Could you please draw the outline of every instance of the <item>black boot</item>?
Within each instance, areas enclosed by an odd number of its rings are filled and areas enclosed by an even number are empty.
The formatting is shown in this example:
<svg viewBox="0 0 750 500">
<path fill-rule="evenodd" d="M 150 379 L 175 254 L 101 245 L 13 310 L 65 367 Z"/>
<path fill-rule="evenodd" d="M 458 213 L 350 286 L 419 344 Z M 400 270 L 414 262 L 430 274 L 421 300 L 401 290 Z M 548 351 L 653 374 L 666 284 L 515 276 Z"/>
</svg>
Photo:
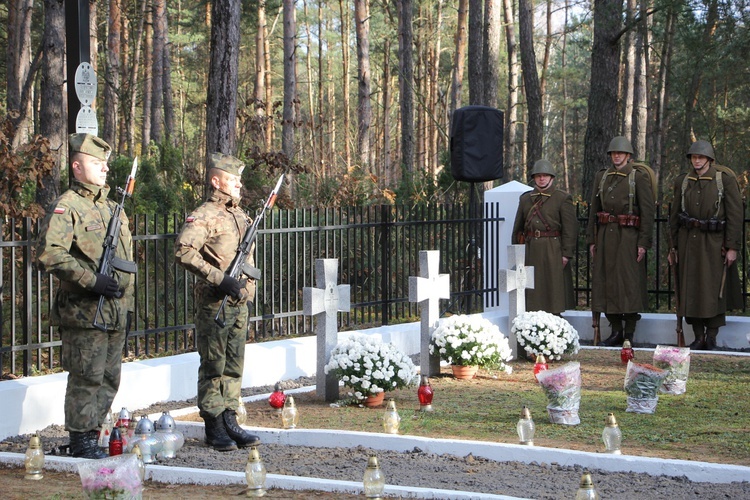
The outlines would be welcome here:
<svg viewBox="0 0 750 500">
<path fill-rule="evenodd" d="M 613 331 L 611 335 L 606 339 L 602 343 L 602 345 L 607 346 L 618 346 L 622 344 L 624 340 L 624 337 L 622 331 Z"/>
<path fill-rule="evenodd" d="M 227 409 L 223 412 L 222 416 L 227 433 L 231 439 L 235 441 L 239 447 L 246 447 L 260 444 L 260 440 L 258 436 L 249 433 L 240 427 L 236 419 L 236 411 Z"/>
<path fill-rule="evenodd" d="M 695 339 L 688 347 L 692 350 L 704 350 L 706 347 L 706 336 L 704 326 L 695 324 L 693 326 L 693 331 Z"/>
<path fill-rule="evenodd" d="M 98 446 L 98 438 L 99 432 L 95 430 L 91 431 L 83 432 L 69 432 L 70 442 L 70 452 L 73 457 L 92 459 L 98 459 L 105 458 L 109 456 L 107 452 Z"/>
<path fill-rule="evenodd" d="M 206 443 L 218 451 L 232 451 L 238 449 L 236 442 L 228 436 L 222 417 L 214 417 L 207 415 L 203 416 L 205 424 Z"/>
<path fill-rule="evenodd" d="M 718 334 L 718 328 L 712 328 L 708 327 L 706 330 L 706 343 L 705 350 L 718 350 L 716 345 L 716 341 Z"/>
</svg>

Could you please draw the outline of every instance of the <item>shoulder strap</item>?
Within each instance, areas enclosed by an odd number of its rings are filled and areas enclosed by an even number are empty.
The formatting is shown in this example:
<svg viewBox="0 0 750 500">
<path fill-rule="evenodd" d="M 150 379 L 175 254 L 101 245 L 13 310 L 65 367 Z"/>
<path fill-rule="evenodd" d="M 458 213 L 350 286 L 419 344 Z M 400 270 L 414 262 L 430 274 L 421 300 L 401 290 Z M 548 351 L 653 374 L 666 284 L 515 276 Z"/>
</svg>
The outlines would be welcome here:
<svg viewBox="0 0 750 500">
<path fill-rule="evenodd" d="M 682 185 L 681 188 L 681 211 L 686 213 L 685 196 L 686 191 L 688 184 L 689 176 L 690 175 L 686 174 L 683 179 Z"/>
<path fill-rule="evenodd" d="M 722 170 L 716 170 L 716 181 L 718 193 L 718 199 L 716 203 L 716 212 L 713 218 L 718 218 L 722 201 L 724 196 L 723 174 Z"/>
<path fill-rule="evenodd" d="M 635 196 L 635 178 L 636 168 L 633 168 L 629 174 L 628 179 L 629 188 L 628 201 L 628 214 L 633 216 L 633 208 Z"/>
</svg>

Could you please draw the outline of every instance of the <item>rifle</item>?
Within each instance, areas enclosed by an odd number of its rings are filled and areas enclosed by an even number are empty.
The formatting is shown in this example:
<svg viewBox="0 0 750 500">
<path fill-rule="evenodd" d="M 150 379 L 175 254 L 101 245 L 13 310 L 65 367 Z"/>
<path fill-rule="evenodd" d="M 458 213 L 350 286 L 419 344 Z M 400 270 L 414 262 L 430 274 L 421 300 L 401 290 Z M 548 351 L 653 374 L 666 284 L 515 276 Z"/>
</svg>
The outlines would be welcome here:
<svg viewBox="0 0 750 500">
<path fill-rule="evenodd" d="M 242 273 L 254 279 L 260 278 L 259 270 L 248 265 L 246 261 L 249 255 L 254 241 L 257 235 L 260 223 L 264 217 L 266 210 L 271 209 L 275 202 L 283 180 L 284 173 L 280 177 L 261 210 L 260 214 L 255 218 L 251 226 L 246 232 L 238 248 L 235 256 L 227 272 L 230 277 L 237 279 Z M 224 312 L 229 296 L 225 295 L 219 308 L 215 316 L 214 321 L 222 328 L 226 326 Z"/>
<path fill-rule="evenodd" d="M 601 311 L 594 311 L 592 307 L 592 326 L 594 334 L 593 341 L 593 345 L 596 346 L 600 343 L 600 325 Z M 596 249 L 596 246 L 598 243 L 598 220 L 595 220 L 593 229 L 594 237 L 594 248 Z M 594 255 L 591 256 L 592 261 L 591 265 L 593 268 L 593 260 L 595 257 L 595 249 Z M 594 209 L 590 206 L 590 210 Z"/>
<path fill-rule="evenodd" d="M 680 302 L 680 286 L 677 253 L 672 243 L 671 230 L 670 232 L 670 252 L 673 252 L 674 264 L 670 264 L 672 271 L 673 279 L 675 287 L 675 309 L 677 318 L 676 321 L 676 327 L 677 343 L 678 347 L 684 347 L 685 345 L 683 326 L 683 317 L 679 314 Z"/>
<path fill-rule="evenodd" d="M 135 184 L 135 177 L 137 169 L 137 156 L 133 162 L 132 169 L 130 174 L 127 179 L 125 189 L 117 187 L 117 193 L 122 195 L 121 201 L 114 210 L 108 225 L 107 232 L 103 244 L 104 249 L 101 257 L 98 272 L 111 278 L 115 269 L 132 274 L 137 273 L 137 266 L 135 262 L 126 260 L 116 257 L 116 252 L 120 237 L 122 222 L 120 216 L 124 208 L 125 199 L 132 196 Z M 108 326 L 104 319 L 102 310 L 103 308 L 105 297 L 100 295 L 93 323 L 94 327 L 102 331 L 107 331 Z M 119 290 L 115 295 L 116 299 L 122 297 L 123 291 Z"/>
</svg>

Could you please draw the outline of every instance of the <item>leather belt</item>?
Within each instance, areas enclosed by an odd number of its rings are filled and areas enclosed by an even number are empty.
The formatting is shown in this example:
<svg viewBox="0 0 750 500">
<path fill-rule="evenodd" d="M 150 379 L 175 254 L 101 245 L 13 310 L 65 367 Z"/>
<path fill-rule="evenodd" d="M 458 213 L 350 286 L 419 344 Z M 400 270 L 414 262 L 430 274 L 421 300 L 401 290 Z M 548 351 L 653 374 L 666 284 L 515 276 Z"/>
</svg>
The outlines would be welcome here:
<svg viewBox="0 0 750 500">
<path fill-rule="evenodd" d="M 561 236 L 561 232 L 556 230 L 550 231 L 545 231 L 536 230 L 532 231 L 527 231 L 525 234 L 526 238 L 532 238 L 553 237 L 557 237 Z"/>
</svg>

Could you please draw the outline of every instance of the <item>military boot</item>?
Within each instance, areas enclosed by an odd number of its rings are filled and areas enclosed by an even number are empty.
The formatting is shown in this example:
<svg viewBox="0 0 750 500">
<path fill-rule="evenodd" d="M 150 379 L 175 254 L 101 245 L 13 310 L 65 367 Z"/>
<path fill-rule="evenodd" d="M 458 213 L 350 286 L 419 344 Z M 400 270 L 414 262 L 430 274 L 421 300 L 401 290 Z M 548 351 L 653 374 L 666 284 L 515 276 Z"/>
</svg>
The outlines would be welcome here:
<svg viewBox="0 0 750 500">
<path fill-rule="evenodd" d="M 607 346 L 617 346 L 622 344 L 624 340 L 623 331 L 615 331 L 613 330 L 611 335 L 606 339 L 602 343 L 602 345 Z"/>
<path fill-rule="evenodd" d="M 222 416 L 226 431 L 229 437 L 236 442 L 239 447 L 246 447 L 260 444 L 260 440 L 258 436 L 251 434 L 243 429 L 237 422 L 236 417 L 236 411 L 228 409 L 223 412 Z"/>
<path fill-rule="evenodd" d="M 621 345 L 624 339 L 622 331 L 622 314 L 605 314 L 606 317 L 610 324 L 611 330 L 612 332 L 610 336 L 602 342 L 602 345 L 607 346 L 614 346 Z"/>
<path fill-rule="evenodd" d="M 224 425 L 222 416 L 217 417 L 213 417 L 209 415 L 204 415 L 203 419 L 205 423 L 205 442 L 216 450 L 219 451 L 232 451 L 238 449 L 236 442 L 230 438 Z"/>
<path fill-rule="evenodd" d="M 70 452 L 73 457 L 92 459 L 98 459 L 105 458 L 109 456 L 107 452 L 98 446 L 98 431 L 94 430 L 95 431 L 79 432 L 69 432 L 70 444 Z"/>
<path fill-rule="evenodd" d="M 688 347 L 692 350 L 702 350 L 706 349 L 706 334 L 704 326 L 701 324 L 694 324 L 693 329 L 695 339 Z"/>
<path fill-rule="evenodd" d="M 717 350 L 716 341 L 718 334 L 719 328 L 712 328 L 708 327 L 706 330 L 706 343 L 705 350 Z"/>
<path fill-rule="evenodd" d="M 641 319 L 641 315 L 636 313 L 624 315 L 624 339 L 629 341 L 633 344 L 634 334 L 636 327 L 637 321 Z"/>
</svg>

